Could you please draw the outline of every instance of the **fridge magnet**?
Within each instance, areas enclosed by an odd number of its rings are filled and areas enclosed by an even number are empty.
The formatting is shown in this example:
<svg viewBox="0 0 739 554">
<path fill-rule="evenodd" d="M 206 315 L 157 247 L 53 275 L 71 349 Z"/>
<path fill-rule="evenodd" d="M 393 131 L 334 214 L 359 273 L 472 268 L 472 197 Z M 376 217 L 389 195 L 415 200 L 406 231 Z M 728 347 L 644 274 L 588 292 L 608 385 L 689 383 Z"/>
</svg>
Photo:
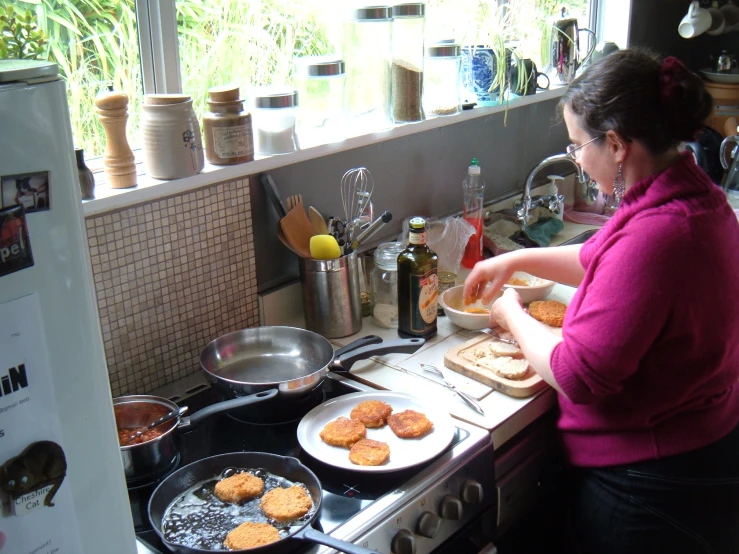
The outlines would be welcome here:
<svg viewBox="0 0 739 554">
<path fill-rule="evenodd" d="M 32 443 L 19 454 L 4 463 L 0 472 L 0 489 L 11 497 L 12 507 L 14 515 L 24 515 L 38 508 L 54 506 L 53 499 L 60 487 L 66 475 L 67 467 L 66 457 L 61 446 L 55 442 L 46 440 Z"/>
<path fill-rule="evenodd" d="M 15 205 L 22 205 L 27 213 L 31 213 L 50 209 L 49 172 L 34 172 L 32 173 L 4 176 L 0 177 L 0 186 L 2 190 L 2 206 L 7 207 Z"/>
<path fill-rule="evenodd" d="M 22 205 L 17 205 L 12 207 L 0 210 L 0 277 L 30 267 L 34 265 L 25 213 Z"/>
</svg>

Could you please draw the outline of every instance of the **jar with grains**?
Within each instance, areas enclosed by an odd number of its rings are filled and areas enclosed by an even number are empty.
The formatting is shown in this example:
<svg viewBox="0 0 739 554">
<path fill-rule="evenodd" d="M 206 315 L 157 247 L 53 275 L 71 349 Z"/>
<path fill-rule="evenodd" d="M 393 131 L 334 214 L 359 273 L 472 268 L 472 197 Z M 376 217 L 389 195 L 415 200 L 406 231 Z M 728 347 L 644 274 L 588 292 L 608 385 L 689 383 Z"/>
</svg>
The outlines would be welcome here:
<svg viewBox="0 0 739 554">
<path fill-rule="evenodd" d="M 397 285 L 398 281 L 397 264 L 398 254 L 404 250 L 405 246 L 398 242 L 381 243 L 376 249 L 374 254 L 375 264 L 371 274 L 372 290 L 372 306 L 371 311 L 373 321 L 378 325 L 385 328 L 398 328 L 398 308 Z"/>
<path fill-rule="evenodd" d="M 254 152 L 252 121 L 252 117 L 250 113 L 244 110 L 244 99 L 239 98 L 239 88 L 232 86 L 210 88 L 208 102 L 209 110 L 205 115 L 203 120 L 206 149 L 206 160 L 213 165 L 230 165 L 254 161 Z"/>
<path fill-rule="evenodd" d="M 344 60 L 334 56 L 307 56 L 296 59 L 296 86 L 300 100 L 300 108 L 297 130 L 301 148 L 305 148 L 340 141 L 346 139 L 345 88 L 346 76 Z"/>
<path fill-rule="evenodd" d="M 426 51 L 423 91 L 423 107 L 427 118 L 459 114 L 461 111 L 461 106 L 459 94 L 459 80 L 461 60 L 461 50 L 459 44 L 439 43 L 427 46 Z"/>
<path fill-rule="evenodd" d="M 384 130 L 390 128 L 390 64 L 392 28 L 392 8 L 388 6 L 366 6 L 350 10 L 349 17 L 343 22 L 342 51 L 346 66 L 346 99 L 348 132 L 353 136 Z"/>
<path fill-rule="evenodd" d="M 293 152 L 300 149 L 297 135 L 298 95 L 296 89 L 281 87 L 262 87 L 254 90 L 252 97 L 254 107 L 253 116 L 255 139 L 255 146 L 257 154 L 266 156 Z"/>
<path fill-rule="evenodd" d="M 424 52 L 425 3 L 406 3 L 394 5 L 392 12 L 393 17 L 391 78 L 392 115 L 395 123 L 414 122 L 423 120 L 422 96 Z"/>
<path fill-rule="evenodd" d="M 200 125 L 193 109 L 191 96 L 178 94 L 146 94 L 144 98 L 141 121 L 142 148 L 148 175 L 158 179 L 177 179 L 198 174 L 204 167 L 204 157 Z"/>
</svg>

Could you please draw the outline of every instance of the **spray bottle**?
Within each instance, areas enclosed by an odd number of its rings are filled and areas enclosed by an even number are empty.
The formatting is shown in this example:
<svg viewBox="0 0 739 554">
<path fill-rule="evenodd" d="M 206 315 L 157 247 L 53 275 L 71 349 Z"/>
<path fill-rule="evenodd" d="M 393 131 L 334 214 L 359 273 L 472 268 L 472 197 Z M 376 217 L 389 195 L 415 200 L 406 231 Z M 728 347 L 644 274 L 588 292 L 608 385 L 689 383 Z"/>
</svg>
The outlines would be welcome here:
<svg viewBox="0 0 739 554">
<path fill-rule="evenodd" d="M 461 263 L 464 268 L 472 268 L 478 261 L 482 260 L 483 243 L 482 238 L 483 216 L 484 189 L 485 184 L 481 176 L 481 169 L 477 159 L 473 158 L 468 168 L 468 172 L 463 184 L 464 209 L 463 216 L 466 221 L 473 225 L 475 229 L 475 234 L 471 236 L 466 246 L 464 254 Z"/>
</svg>

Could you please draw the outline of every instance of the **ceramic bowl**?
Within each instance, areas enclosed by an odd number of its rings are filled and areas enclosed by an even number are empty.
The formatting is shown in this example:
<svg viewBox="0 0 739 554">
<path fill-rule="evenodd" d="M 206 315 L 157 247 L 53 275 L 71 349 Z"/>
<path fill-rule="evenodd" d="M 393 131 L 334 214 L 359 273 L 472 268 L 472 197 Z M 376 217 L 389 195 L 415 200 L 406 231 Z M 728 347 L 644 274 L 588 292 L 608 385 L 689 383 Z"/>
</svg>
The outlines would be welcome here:
<svg viewBox="0 0 739 554">
<path fill-rule="evenodd" d="M 484 304 L 479 301 L 469 306 L 464 306 L 463 299 L 463 285 L 458 285 L 447 290 L 440 296 L 440 302 L 444 310 L 447 317 L 456 325 L 465 329 L 472 330 L 478 330 L 490 327 L 489 320 L 489 310 L 492 304 L 502 293 L 502 291 L 497 294 L 489 303 Z M 474 309 L 483 310 L 479 313 L 473 313 L 468 310 Z"/>
<path fill-rule="evenodd" d="M 512 274 L 512 279 L 518 279 L 526 282 L 526 285 L 513 285 L 507 284 L 503 285 L 503 289 L 510 288 L 515 289 L 519 294 L 524 304 L 539 300 L 545 299 L 551 292 L 556 282 L 542 279 L 521 271 L 517 271 Z"/>
</svg>

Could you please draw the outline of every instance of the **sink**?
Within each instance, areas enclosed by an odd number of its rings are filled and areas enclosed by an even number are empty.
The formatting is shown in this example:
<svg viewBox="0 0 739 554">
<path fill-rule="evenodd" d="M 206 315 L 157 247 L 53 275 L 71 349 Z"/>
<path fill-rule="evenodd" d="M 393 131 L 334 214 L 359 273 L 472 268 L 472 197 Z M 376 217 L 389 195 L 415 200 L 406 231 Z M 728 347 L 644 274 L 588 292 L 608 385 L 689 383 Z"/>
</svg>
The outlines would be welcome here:
<svg viewBox="0 0 739 554">
<path fill-rule="evenodd" d="M 581 244 L 585 242 L 595 234 L 599 229 L 590 229 L 560 244 L 560 246 L 577 244 Z"/>
</svg>

